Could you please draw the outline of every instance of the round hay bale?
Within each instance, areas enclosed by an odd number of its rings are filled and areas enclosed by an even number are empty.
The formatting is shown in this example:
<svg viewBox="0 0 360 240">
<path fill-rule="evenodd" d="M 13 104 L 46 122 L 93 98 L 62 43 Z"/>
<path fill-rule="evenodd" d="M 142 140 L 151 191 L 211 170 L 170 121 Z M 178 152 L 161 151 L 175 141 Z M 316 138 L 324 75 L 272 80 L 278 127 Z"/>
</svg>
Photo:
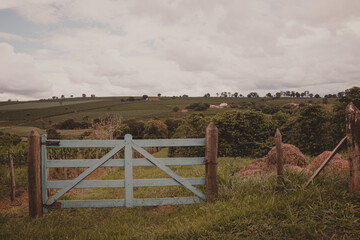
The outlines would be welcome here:
<svg viewBox="0 0 360 240">
<path fill-rule="evenodd" d="M 348 171 L 349 167 L 349 161 L 341 156 L 341 155 L 337 153 L 328 163 L 326 166 L 326 167 L 330 166 L 331 168 L 343 173 L 345 173 Z M 331 153 L 330 151 L 325 151 L 319 155 L 309 164 L 308 169 L 313 170 L 315 170 L 319 168 L 324 161 L 328 158 Z"/>
<path fill-rule="evenodd" d="M 250 164 L 239 171 L 236 175 L 246 175 L 250 176 L 255 175 L 267 175 L 272 172 L 268 165 L 267 165 L 265 157 L 260 159 L 254 160 L 254 161 L 250 163 Z"/>
<path fill-rule="evenodd" d="M 302 167 L 308 166 L 308 162 L 305 157 L 300 150 L 296 146 L 289 144 L 282 144 L 283 156 L 283 165 L 287 164 Z M 277 160 L 276 147 L 273 147 L 269 152 L 266 157 L 267 164 L 270 165 L 276 165 Z"/>
</svg>

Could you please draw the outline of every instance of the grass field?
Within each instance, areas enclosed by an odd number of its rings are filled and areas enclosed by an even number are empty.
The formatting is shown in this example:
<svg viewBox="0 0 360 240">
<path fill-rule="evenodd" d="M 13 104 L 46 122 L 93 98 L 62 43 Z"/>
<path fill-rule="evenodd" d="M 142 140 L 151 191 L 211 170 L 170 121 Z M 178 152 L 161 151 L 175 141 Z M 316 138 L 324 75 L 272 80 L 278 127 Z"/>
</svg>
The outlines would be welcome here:
<svg viewBox="0 0 360 240">
<path fill-rule="evenodd" d="M 253 159 L 239 158 L 219 158 L 219 200 L 212 204 L 205 203 L 182 206 L 84 209 L 60 209 L 51 211 L 42 218 L 32 219 L 25 217 L 19 217 L 15 214 L 0 215 L 0 239 L 360 239 L 360 196 L 347 194 L 347 177 L 334 173 L 322 173 L 308 189 L 302 188 L 309 175 L 303 172 L 299 173 L 285 172 L 285 184 L 279 187 L 274 178 L 248 177 L 233 176 Z M 162 190 L 158 188 L 148 188 L 140 196 L 148 196 L 152 194 L 165 195 L 171 191 L 177 194 L 188 194 L 183 190 L 167 188 Z M 137 169 L 139 175 L 144 174 L 154 176 L 159 176 L 157 172 L 147 168 Z M 122 192 L 115 190 L 107 190 L 105 198 L 117 198 Z M 104 192 L 100 191 L 86 192 L 93 198 L 104 197 Z M 112 179 L 119 174 L 118 170 L 112 170 L 102 178 Z M 165 152 L 159 152 L 160 156 Z"/>
<path fill-rule="evenodd" d="M 85 118 L 92 119 L 103 117 L 110 114 L 121 116 L 124 120 L 133 118 L 143 120 L 151 118 L 155 118 L 164 119 L 181 117 L 189 113 L 172 112 L 174 107 L 178 107 L 182 109 L 192 103 L 201 102 L 205 102 L 211 104 L 219 104 L 223 102 L 230 104 L 239 104 L 245 107 L 250 105 L 253 108 L 269 105 L 283 106 L 283 105 L 291 102 L 300 103 L 306 103 L 310 101 L 317 103 L 322 103 L 322 99 L 296 98 L 282 98 L 278 99 L 264 98 L 223 98 L 213 97 L 209 98 L 195 97 L 175 97 L 177 98 L 162 97 L 160 101 L 148 101 L 142 100 L 139 96 L 137 101 L 124 101 L 129 97 L 108 97 L 106 98 L 83 98 L 52 100 L 46 100 L 26 102 L 4 102 L 0 103 L 0 127 L 19 126 L 28 126 L 46 129 L 51 125 L 71 118 L 77 121 L 81 121 Z M 224 111 L 229 109 L 209 109 L 200 113 L 211 116 Z M 337 99 L 329 99 L 329 104 L 335 103 Z"/>
</svg>

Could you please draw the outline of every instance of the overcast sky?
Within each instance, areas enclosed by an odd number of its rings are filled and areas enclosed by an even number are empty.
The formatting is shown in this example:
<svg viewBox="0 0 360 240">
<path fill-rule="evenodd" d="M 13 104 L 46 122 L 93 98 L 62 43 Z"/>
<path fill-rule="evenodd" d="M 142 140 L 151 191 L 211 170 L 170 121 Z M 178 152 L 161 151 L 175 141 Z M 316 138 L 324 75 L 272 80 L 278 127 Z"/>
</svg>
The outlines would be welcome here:
<svg viewBox="0 0 360 240">
<path fill-rule="evenodd" d="M 101 96 L 126 95 L 155 95 L 159 93 L 168 96 L 179 95 L 202 96 L 208 92 L 213 96 L 218 92 L 227 91 L 245 94 L 256 90 L 261 96 L 269 92 L 274 93 L 281 90 L 309 91 L 318 94 L 336 93 L 360 84 L 360 0 L 354 0 L 199 0 L 132 0 L 126 1 L 100 0 L 0 0 L 0 102 L 9 99 L 23 100 L 45 98 L 62 94 L 79 96 L 83 93 Z"/>
</svg>

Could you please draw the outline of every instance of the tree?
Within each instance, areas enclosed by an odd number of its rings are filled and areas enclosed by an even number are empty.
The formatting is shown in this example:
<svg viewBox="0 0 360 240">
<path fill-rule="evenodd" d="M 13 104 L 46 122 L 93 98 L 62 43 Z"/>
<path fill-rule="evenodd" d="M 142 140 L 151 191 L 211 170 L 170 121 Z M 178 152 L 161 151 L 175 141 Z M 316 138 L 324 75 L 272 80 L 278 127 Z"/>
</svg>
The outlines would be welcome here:
<svg viewBox="0 0 360 240">
<path fill-rule="evenodd" d="M 132 135 L 134 139 L 142 139 L 144 136 L 145 124 L 143 121 L 139 121 L 135 119 L 131 119 L 124 121 L 116 130 L 116 134 L 118 139 L 123 139 L 126 134 L 130 134 Z"/>
<path fill-rule="evenodd" d="M 259 96 L 257 92 L 251 92 L 246 96 L 249 98 L 258 98 Z"/>
<path fill-rule="evenodd" d="M 267 97 L 271 98 L 272 96 L 272 94 L 270 92 L 266 94 L 266 98 Z"/>
<path fill-rule="evenodd" d="M 181 124 L 181 120 L 175 119 L 167 119 L 165 122 L 166 126 L 167 124 L 168 136 L 170 138 L 172 138 L 175 133 L 177 129 L 180 125 Z"/>
<path fill-rule="evenodd" d="M 357 108 L 360 108 L 360 87 L 355 87 L 345 90 L 344 96 L 343 96 L 338 100 L 345 106 L 346 106 L 351 102 L 353 102 Z"/>
<path fill-rule="evenodd" d="M 235 92 L 233 95 L 233 97 L 237 98 L 239 96 L 238 92 Z"/>
<path fill-rule="evenodd" d="M 315 94 L 314 98 L 315 97 L 316 98 L 320 98 L 320 95 L 319 94 Z"/>
<path fill-rule="evenodd" d="M 144 100 L 146 100 L 148 97 L 148 95 L 143 95 L 142 98 Z"/>
<path fill-rule="evenodd" d="M 166 138 L 168 135 L 167 125 L 163 122 L 160 120 L 149 119 L 145 124 L 144 134 L 144 138 L 151 139 L 157 139 Z"/>
<path fill-rule="evenodd" d="M 330 131 L 331 127 L 330 115 L 323 106 L 319 105 L 307 105 L 299 109 L 301 110 L 297 115 L 293 115 L 291 119 L 281 129 L 283 133 L 284 142 L 288 142 L 297 146 L 304 153 L 312 155 L 317 155 L 321 153 L 326 150 L 331 149 L 333 142 Z"/>
<path fill-rule="evenodd" d="M 206 97 L 210 97 L 210 93 L 207 93 L 203 96 Z"/>
<path fill-rule="evenodd" d="M 161 97 L 161 93 L 158 93 L 157 96 L 160 97 Z"/>
<path fill-rule="evenodd" d="M 219 149 L 218 151 L 220 156 L 249 156 L 262 157 L 269 151 L 273 144 L 273 137 L 275 130 L 275 126 L 273 123 L 271 118 L 260 112 L 252 111 L 237 111 L 229 111 L 216 115 L 213 120 L 219 131 Z"/>
</svg>

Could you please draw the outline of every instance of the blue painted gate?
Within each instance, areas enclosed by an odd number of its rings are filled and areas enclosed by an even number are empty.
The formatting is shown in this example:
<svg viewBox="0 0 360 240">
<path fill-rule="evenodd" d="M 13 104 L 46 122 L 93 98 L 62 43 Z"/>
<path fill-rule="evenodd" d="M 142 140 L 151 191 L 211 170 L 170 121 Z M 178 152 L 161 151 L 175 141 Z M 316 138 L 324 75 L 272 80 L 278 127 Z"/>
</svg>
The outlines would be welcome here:
<svg viewBox="0 0 360 240">
<path fill-rule="evenodd" d="M 130 134 L 127 134 L 124 140 L 47 140 L 46 135 L 42 135 L 42 200 L 44 204 L 43 212 L 47 212 L 47 208 L 53 206 L 64 208 L 93 207 L 123 207 L 146 206 L 186 204 L 199 203 L 201 200 L 206 201 L 206 195 L 193 185 L 205 185 L 205 178 L 182 178 L 167 166 L 192 165 L 204 165 L 205 157 L 181 158 L 155 158 L 142 147 L 186 147 L 205 146 L 205 138 L 187 139 L 162 139 L 134 140 Z M 73 188 L 125 188 L 125 199 L 98 200 L 58 200 L 65 194 Z M 99 159 L 51 160 L 47 159 L 47 148 L 112 148 L 109 152 Z M 163 198 L 133 198 L 133 187 L 172 186 L 180 186 L 184 186 L 197 196 L 191 197 Z M 83 180 L 99 167 L 124 167 L 125 171 L 125 178 L 122 180 Z M 80 168 L 88 168 L 73 180 L 64 180 L 48 181 L 47 168 Z M 133 179 L 133 168 L 139 166 L 156 166 L 168 174 L 172 178 L 148 179 Z M 124 148 L 124 159 L 110 159 L 117 153 Z M 56 194 L 49 198 L 47 194 L 47 189 L 60 189 Z M 146 158 L 133 158 L 133 150 L 138 152 Z"/>
</svg>

